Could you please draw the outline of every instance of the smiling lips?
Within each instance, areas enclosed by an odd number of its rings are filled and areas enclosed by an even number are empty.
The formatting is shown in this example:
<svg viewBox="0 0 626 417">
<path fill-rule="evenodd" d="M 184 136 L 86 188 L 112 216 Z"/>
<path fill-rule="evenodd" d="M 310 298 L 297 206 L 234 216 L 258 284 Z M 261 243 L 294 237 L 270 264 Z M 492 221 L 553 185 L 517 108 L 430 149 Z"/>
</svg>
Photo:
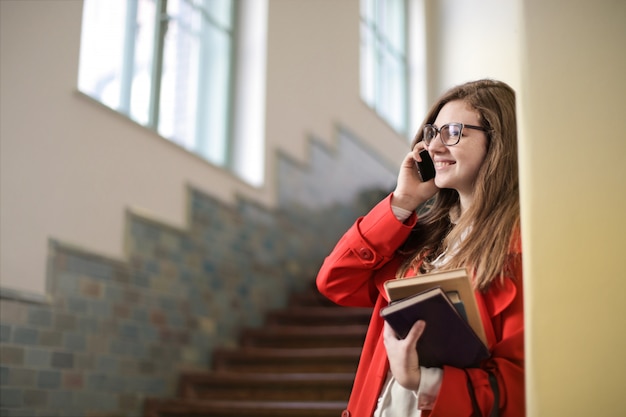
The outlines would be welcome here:
<svg viewBox="0 0 626 417">
<path fill-rule="evenodd" d="M 451 161 L 435 161 L 434 164 L 436 168 L 437 169 L 444 168 L 451 165 L 455 164 L 457 162 Z"/>
</svg>

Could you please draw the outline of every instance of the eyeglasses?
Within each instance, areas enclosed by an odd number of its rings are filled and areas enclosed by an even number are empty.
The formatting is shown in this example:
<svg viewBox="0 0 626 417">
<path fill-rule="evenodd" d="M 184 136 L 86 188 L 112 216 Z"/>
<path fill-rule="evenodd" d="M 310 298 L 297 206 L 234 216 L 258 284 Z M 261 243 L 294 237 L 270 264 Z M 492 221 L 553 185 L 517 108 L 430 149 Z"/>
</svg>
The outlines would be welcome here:
<svg viewBox="0 0 626 417">
<path fill-rule="evenodd" d="M 437 135 L 439 133 L 442 143 L 446 146 L 453 146 L 459 143 L 462 133 L 463 128 L 467 128 L 487 132 L 488 130 L 482 127 L 460 123 L 451 123 L 443 125 L 440 129 L 434 125 L 430 124 L 425 124 L 423 131 L 423 140 L 426 146 L 429 146 L 432 141 Z"/>
</svg>

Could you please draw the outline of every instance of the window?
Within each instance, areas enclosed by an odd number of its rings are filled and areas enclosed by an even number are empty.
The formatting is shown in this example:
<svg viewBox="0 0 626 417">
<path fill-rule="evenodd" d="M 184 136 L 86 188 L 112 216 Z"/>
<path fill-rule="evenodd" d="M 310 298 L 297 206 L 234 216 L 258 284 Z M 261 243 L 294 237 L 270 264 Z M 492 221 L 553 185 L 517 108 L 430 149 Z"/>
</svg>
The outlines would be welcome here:
<svg viewBox="0 0 626 417">
<path fill-rule="evenodd" d="M 247 74 L 239 72 L 234 63 L 241 61 L 250 65 L 250 58 L 238 57 L 238 42 L 246 37 L 235 32 L 235 21 L 242 20 L 250 28 L 256 28 L 257 32 L 247 34 L 263 44 L 256 48 L 255 69 L 265 71 L 265 25 L 259 20 L 266 20 L 265 1 L 205 0 L 85 0 L 84 4 L 79 79 L 79 89 L 86 94 L 213 163 L 236 170 L 241 158 L 233 154 L 237 148 L 259 148 L 258 144 L 234 143 L 238 128 L 233 110 L 237 93 L 236 84 Z M 262 181 L 262 162 L 256 162 L 253 173 L 247 175 L 252 183 Z M 247 97 L 244 107 L 264 100 L 264 87 L 256 87 L 262 97 L 256 98 Z M 256 74 L 243 84 L 257 83 L 264 78 Z M 238 5 L 248 6 L 247 12 L 240 12 Z M 253 117 L 258 125 L 261 119 L 258 115 Z M 252 111 L 243 108 L 243 112 L 250 116 Z"/>
<path fill-rule="evenodd" d="M 397 131 L 404 135 L 408 135 L 410 127 L 408 122 L 409 106 L 408 54 L 407 35 L 408 7 L 407 0 L 361 0 L 361 98 Z"/>
</svg>

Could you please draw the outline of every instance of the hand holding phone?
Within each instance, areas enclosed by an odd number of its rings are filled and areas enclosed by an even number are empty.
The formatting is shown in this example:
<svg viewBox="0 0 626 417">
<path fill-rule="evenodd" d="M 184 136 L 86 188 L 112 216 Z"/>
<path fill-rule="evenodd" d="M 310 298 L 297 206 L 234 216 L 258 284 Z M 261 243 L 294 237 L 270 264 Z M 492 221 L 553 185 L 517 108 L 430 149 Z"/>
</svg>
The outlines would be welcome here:
<svg viewBox="0 0 626 417">
<path fill-rule="evenodd" d="M 419 152 L 421 162 L 416 160 L 416 165 L 422 182 L 428 181 L 435 177 L 435 169 L 434 164 L 427 150 L 423 150 Z"/>
</svg>

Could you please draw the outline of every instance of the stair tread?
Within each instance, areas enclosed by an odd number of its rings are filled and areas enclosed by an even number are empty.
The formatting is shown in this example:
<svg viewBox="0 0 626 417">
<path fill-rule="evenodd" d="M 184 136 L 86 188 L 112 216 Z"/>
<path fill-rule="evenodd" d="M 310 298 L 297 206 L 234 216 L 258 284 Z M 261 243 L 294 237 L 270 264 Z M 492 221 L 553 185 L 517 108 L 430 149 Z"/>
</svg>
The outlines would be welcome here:
<svg viewBox="0 0 626 417">
<path fill-rule="evenodd" d="M 318 293 L 317 294 L 311 293 L 305 293 L 301 294 L 295 294 L 290 297 L 289 306 L 307 306 L 316 307 L 320 306 L 329 307 L 338 307 L 337 305 L 325 297 Z"/>
<path fill-rule="evenodd" d="M 239 372 L 217 371 L 215 372 L 203 372 L 185 373 L 180 376 L 178 389 L 179 397 L 188 398 L 197 398 L 218 400 L 273 401 L 321 401 L 344 400 L 348 399 L 354 378 L 354 373 L 283 373 Z"/>
<path fill-rule="evenodd" d="M 231 370 L 257 372 L 343 372 L 355 372 L 361 352 L 361 347 L 294 348 L 290 349 L 271 347 L 244 347 L 233 350 L 213 351 L 213 370 Z"/>
<path fill-rule="evenodd" d="M 353 315 L 358 316 L 371 314 L 373 309 L 365 307 L 353 307 L 331 306 L 289 306 L 283 309 L 275 310 L 270 311 L 268 314 L 279 314 L 283 313 L 287 314 L 308 315 L 334 316 L 339 315 Z"/>
<path fill-rule="evenodd" d="M 313 348 L 289 348 L 261 347 L 245 346 L 236 348 L 225 348 L 214 351 L 219 355 L 235 355 L 250 356 L 295 358 L 310 357 L 333 357 L 360 356 L 362 347 L 335 347 Z"/>
<path fill-rule="evenodd" d="M 280 373 L 240 372 L 218 371 L 196 371 L 192 372 L 186 372 L 181 375 L 181 378 L 188 380 L 210 382 L 214 381 L 225 382 L 234 382 L 238 383 L 243 382 L 265 383 L 272 382 L 301 382 L 305 383 L 334 382 L 352 382 L 354 378 L 354 373 L 335 373 L 331 372 L 319 373 L 305 373 L 301 372 L 295 373 Z"/>
<path fill-rule="evenodd" d="M 260 408 L 269 409 L 294 410 L 332 409 L 339 408 L 345 408 L 347 402 L 343 401 L 256 401 L 226 400 L 180 399 L 182 398 L 146 398 L 146 401 L 153 404 L 166 404 L 187 406 L 192 405 L 210 407 L 220 407 L 232 409 L 256 409 Z"/>
<path fill-rule="evenodd" d="M 367 330 L 367 325 L 327 325 L 313 326 L 291 325 L 280 325 L 273 324 L 260 328 L 249 328 L 244 330 L 244 333 L 257 334 L 291 334 L 295 335 L 328 336 L 361 334 L 365 334 Z"/>
<path fill-rule="evenodd" d="M 248 401 L 236 400 L 232 401 L 192 399 L 155 399 L 147 398 L 144 404 L 144 413 L 145 417 L 174 416 L 188 417 L 193 416 L 235 416 L 292 417 L 296 416 L 317 417 L 335 416 L 347 407 L 347 402 L 343 401 Z"/>
</svg>

